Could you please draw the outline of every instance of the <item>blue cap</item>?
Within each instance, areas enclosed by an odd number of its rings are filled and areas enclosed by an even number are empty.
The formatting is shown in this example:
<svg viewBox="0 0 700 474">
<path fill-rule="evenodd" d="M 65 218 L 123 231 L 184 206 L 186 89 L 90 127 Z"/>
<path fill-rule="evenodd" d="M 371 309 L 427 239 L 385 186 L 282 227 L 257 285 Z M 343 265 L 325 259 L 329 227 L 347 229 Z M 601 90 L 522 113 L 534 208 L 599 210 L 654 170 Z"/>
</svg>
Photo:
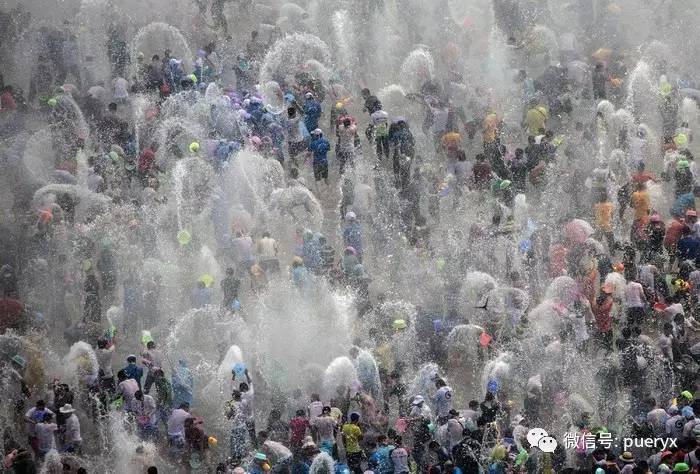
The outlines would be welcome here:
<svg viewBox="0 0 700 474">
<path fill-rule="evenodd" d="M 495 380 L 490 380 L 487 385 L 487 389 L 490 393 L 494 393 L 498 392 L 499 386 L 498 382 Z"/>
</svg>

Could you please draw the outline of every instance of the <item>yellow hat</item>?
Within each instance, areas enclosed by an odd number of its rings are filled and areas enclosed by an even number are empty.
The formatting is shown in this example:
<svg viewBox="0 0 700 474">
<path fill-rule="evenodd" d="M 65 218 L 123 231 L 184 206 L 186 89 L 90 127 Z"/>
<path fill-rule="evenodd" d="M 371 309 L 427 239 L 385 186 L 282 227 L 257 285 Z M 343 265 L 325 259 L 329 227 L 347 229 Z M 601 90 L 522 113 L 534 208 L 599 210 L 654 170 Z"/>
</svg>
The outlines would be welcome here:
<svg viewBox="0 0 700 474">
<path fill-rule="evenodd" d="M 208 443 L 211 449 L 212 448 L 216 448 L 218 441 L 215 437 L 211 436 L 208 439 Z"/>
<path fill-rule="evenodd" d="M 407 329 L 407 324 L 405 320 L 401 319 L 398 319 L 393 321 L 393 328 L 397 330 Z"/>
<path fill-rule="evenodd" d="M 195 153 L 196 153 L 200 150 L 200 146 L 198 142 L 194 141 L 195 142 L 190 143 L 189 148 L 190 152 Z"/>
</svg>

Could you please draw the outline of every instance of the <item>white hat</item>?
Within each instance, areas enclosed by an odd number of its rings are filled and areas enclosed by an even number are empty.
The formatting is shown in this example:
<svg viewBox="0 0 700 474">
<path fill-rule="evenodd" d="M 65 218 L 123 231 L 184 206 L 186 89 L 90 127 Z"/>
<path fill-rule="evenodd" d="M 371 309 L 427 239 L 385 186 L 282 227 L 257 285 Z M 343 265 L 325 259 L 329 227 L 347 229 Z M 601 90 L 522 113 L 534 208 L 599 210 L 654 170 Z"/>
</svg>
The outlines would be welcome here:
<svg viewBox="0 0 700 474">
<path fill-rule="evenodd" d="M 345 217 L 350 220 L 352 220 L 356 219 L 356 214 L 352 211 L 350 211 L 346 213 Z"/>
<path fill-rule="evenodd" d="M 415 396 L 412 402 L 412 405 L 416 406 L 419 405 L 424 402 L 424 397 L 420 395 L 416 395 L 418 396 Z"/>
<path fill-rule="evenodd" d="M 309 92 L 308 91 L 305 95 L 306 98 L 309 99 L 307 98 L 312 98 L 314 97 L 313 93 Z"/>
<path fill-rule="evenodd" d="M 69 402 L 68 404 L 65 404 L 59 409 L 60 413 L 65 413 L 63 414 L 72 413 L 76 411 Z"/>
<path fill-rule="evenodd" d="M 320 128 L 316 128 L 310 133 L 313 135 L 320 135 L 322 134 L 322 130 Z"/>
</svg>

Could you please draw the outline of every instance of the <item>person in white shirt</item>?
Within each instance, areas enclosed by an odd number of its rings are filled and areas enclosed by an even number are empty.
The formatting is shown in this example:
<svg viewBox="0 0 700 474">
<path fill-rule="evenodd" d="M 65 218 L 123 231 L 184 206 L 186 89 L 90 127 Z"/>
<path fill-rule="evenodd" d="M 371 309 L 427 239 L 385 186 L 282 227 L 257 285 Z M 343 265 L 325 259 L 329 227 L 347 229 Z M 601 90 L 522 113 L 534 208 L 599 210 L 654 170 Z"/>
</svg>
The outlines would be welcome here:
<svg viewBox="0 0 700 474">
<path fill-rule="evenodd" d="M 321 415 L 324 406 L 320 399 L 319 394 L 311 394 L 311 402 L 308 407 L 308 416 L 310 420 L 311 420 Z"/>
<path fill-rule="evenodd" d="M 114 345 L 108 347 L 108 341 L 101 337 L 97 342 L 96 356 L 101 377 L 102 388 L 114 390 L 114 376 L 112 366 L 112 360 L 115 348 Z"/>
<path fill-rule="evenodd" d="M 55 433 L 58 429 L 57 425 L 54 421 L 54 415 L 51 413 L 45 413 L 42 421 L 35 426 L 35 430 L 37 441 L 37 455 L 39 459 L 43 459 L 46 454 L 51 450 L 56 450 Z"/>
<path fill-rule="evenodd" d="M 271 238 L 269 232 L 264 231 L 261 239 L 256 242 L 256 252 L 259 264 L 266 273 L 274 273 L 279 272 L 280 267 L 278 257 L 278 245 L 275 239 Z"/>
<path fill-rule="evenodd" d="M 65 404 L 58 410 L 63 414 L 68 416 L 65 421 L 64 445 L 64 449 L 68 452 L 80 454 L 80 451 L 82 443 L 80 424 L 79 420 L 75 412 L 76 411 L 71 404 Z"/>
<path fill-rule="evenodd" d="M 254 389 L 246 368 L 246 370 L 245 374 L 248 381 L 240 383 L 239 387 L 241 394 L 242 408 L 246 420 L 246 424 L 251 440 L 257 444 L 256 437 L 254 411 Z"/>
<path fill-rule="evenodd" d="M 113 91 L 114 91 L 113 95 L 115 102 L 120 103 L 124 103 L 128 98 L 128 94 L 129 84 L 127 80 L 121 77 L 117 77 L 112 81 Z"/>
<path fill-rule="evenodd" d="M 452 389 L 447 385 L 445 381 L 441 379 L 436 379 L 435 384 L 437 391 L 434 398 L 434 404 L 436 409 L 437 421 L 438 427 L 448 421 L 450 411 L 452 408 Z"/>
<path fill-rule="evenodd" d="M 637 281 L 631 281 L 627 283 L 625 291 L 625 302 L 627 310 L 628 325 L 640 325 L 643 321 L 645 313 L 644 308 L 647 302 L 642 285 Z"/>
<path fill-rule="evenodd" d="M 163 357 L 160 351 L 156 347 L 155 341 L 149 341 L 147 344 L 147 348 L 142 354 L 142 362 L 148 371 L 144 385 L 144 393 L 148 394 L 155 379 L 154 376 L 154 372 L 163 367 Z"/>
<path fill-rule="evenodd" d="M 184 444 L 185 420 L 193 416 L 189 413 L 189 404 L 184 403 L 172 412 L 167 422 L 167 430 L 170 443 L 178 446 Z"/>
<path fill-rule="evenodd" d="M 123 409 L 126 411 L 133 411 L 132 408 L 135 394 L 139 389 L 138 384 L 136 380 L 127 378 L 125 371 L 123 369 L 118 372 L 117 377 L 119 382 L 117 388 L 116 394 L 122 396 L 123 400 Z"/>
<path fill-rule="evenodd" d="M 134 400 L 132 403 L 132 410 L 136 417 L 137 423 L 142 437 L 147 438 L 157 434 L 157 409 L 156 404 L 153 398 L 139 390 L 134 395 Z"/>
<path fill-rule="evenodd" d="M 283 472 L 290 467 L 293 455 L 291 451 L 286 446 L 281 443 L 268 439 L 268 434 L 265 430 L 258 433 L 258 442 L 260 443 L 262 452 L 266 455 L 272 466 L 275 472 Z"/>
</svg>

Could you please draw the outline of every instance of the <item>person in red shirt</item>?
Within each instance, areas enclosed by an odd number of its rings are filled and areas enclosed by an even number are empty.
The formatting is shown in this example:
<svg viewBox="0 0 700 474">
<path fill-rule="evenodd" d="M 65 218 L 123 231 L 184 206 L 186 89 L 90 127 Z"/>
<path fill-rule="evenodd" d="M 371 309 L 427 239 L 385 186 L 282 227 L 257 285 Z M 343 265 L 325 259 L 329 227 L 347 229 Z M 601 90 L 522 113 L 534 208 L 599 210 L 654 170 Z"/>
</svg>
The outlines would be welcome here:
<svg viewBox="0 0 700 474">
<path fill-rule="evenodd" d="M 290 420 L 289 424 L 290 436 L 290 446 L 295 456 L 297 456 L 300 452 L 304 442 L 304 439 L 309 428 L 309 423 L 304 410 L 296 410 L 296 416 Z"/>
<path fill-rule="evenodd" d="M 16 328 L 19 326 L 24 309 L 23 304 L 18 300 L 11 297 L 6 290 L 5 295 L 0 301 L 0 334 L 4 334 L 9 328 Z"/>
<path fill-rule="evenodd" d="M 681 236 L 681 233 L 685 225 L 683 218 L 675 216 L 671 222 L 667 226 L 666 233 L 664 239 L 664 246 L 668 253 L 671 265 L 674 264 L 677 244 Z"/>
<path fill-rule="evenodd" d="M 645 183 L 649 181 L 657 182 L 656 177 L 652 174 L 645 171 L 645 162 L 640 162 L 637 167 L 637 171 L 632 175 L 631 180 L 634 183 Z"/>
<path fill-rule="evenodd" d="M 549 272 L 551 277 L 561 276 L 566 268 L 566 259 L 569 251 L 563 244 L 559 243 L 550 246 L 549 251 Z"/>
<path fill-rule="evenodd" d="M 601 293 L 595 301 L 592 308 L 595 319 L 597 330 L 597 338 L 601 346 L 606 350 L 611 350 L 613 341 L 612 322 L 611 312 L 613 304 L 613 300 L 612 296 L 613 290 L 613 285 L 609 283 L 605 283 L 601 288 Z"/>
<path fill-rule="evenodd" d="M 2 90 L 2 94 L 0 96 L 0 109 L 4 112 L 16 110 L 17 106 L 13 94 L 13 90 L 10 85 L 6 85 Z"/>
<path fill-rule="evenodd" d="M 155 153 L 157 150 L 157 144 L 153 142 L 150 146 L 142 151 L 139 157 L 138 164 L 138 170 L 142 177 L 146 179 L 153 174 L 156 169 L 155 160 Z"/>
</svg>

